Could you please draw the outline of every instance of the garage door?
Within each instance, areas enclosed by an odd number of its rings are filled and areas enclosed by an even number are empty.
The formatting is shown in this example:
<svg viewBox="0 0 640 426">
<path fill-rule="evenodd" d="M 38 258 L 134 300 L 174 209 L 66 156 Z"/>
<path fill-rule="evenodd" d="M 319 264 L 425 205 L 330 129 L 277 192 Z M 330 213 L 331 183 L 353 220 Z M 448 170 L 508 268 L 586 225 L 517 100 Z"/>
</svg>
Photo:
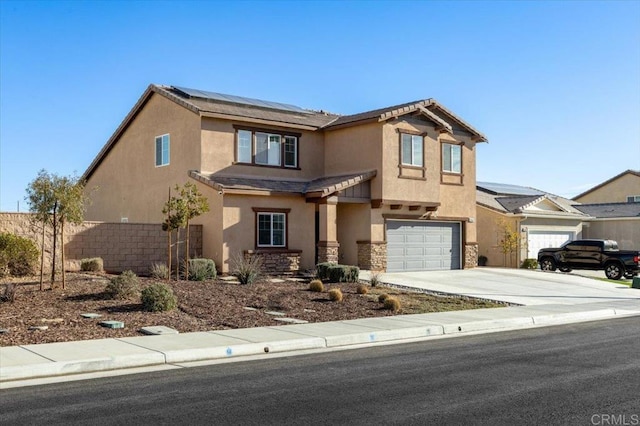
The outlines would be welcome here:
<svg viewBox="0 0 640 426">
<path fill-rule="evenodd" d="M 388 272 L 460 269 L 460 256 L 461 236 L 459 223 L 431 222 L 427 223 L 418 221 L 387 221 L 387 268 Z"/>
<path fill-rule="evenodd" d="M 537 259 L 538 251 L 543 248 L 549 248 L 560 247 L 564 242 L 575 239 L 573 232 L 559 231 L 529 231 L 528 240 L 528 258 L 532 258 Z"/>
</svg>

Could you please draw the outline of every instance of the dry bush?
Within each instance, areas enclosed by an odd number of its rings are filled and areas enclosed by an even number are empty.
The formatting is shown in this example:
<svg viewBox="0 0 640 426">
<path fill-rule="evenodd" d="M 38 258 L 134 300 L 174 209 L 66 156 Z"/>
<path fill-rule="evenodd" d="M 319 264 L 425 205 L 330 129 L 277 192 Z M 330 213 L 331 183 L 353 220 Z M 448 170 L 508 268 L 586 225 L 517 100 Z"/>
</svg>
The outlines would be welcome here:
<svg viewBox="0 0 640 426">
<path fill-rule="evenodd" d="M 329 299 L 332 301 L 337 302 L 341 302 L 343 299 L 343 295 L 341 290 L 337 288 L 329 290 Z"/>
<path fill-rule="evenodd" d="M 358 294 L 367 294 L 369 290 L 368 290 L 367 286 L 366 286 L 362 284 L 358 285 L 356 290 Z"/>
<path fill-rule="evenodd" d="M 384 308 L 391 311 L 396 312 L 400 310 L 401 306 L 400 302 L 397 298 L 389 296 L 384 301 Z"/>
<path fill-rule="evenodd" d="M 324 286 L 321 280 L 317 279 L 313 280 L 309 283 L 309 290 L 315 292 L 323 292 L 324 290 Z"/>
</svg>

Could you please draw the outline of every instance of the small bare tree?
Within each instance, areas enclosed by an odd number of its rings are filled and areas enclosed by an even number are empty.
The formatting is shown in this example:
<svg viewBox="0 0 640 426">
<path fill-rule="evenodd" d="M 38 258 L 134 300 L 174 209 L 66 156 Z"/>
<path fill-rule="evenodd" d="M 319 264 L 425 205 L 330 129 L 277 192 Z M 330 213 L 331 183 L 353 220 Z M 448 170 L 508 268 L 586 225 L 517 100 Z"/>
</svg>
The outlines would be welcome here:
<svg viewBox="0 0 640 426">
<path fill-rule="evenodd" d="M 185 221 L 184 225 L 186 229 L 185 258 L 185 275 L 188 280 L 189 274 L 189 260 L 190 238 L 190 230 L 189 225 L 191 220 L 209 211 L 208 199 L 199 192 L 195 184 L 188 182 L 187 181 L 182 188 L 176 187 L 183 203 L 185 217 Z"/>
<path fill-rule="evenodd" d="M 512 227 L 506 219 L 500 217 L 496 222 L 498 229 L 498 245 L 504 256 L 505 266 L 507 266 L 507 257 L 509 260 L 508 264 L 511 264 L 513 253 L 517 251 L 520 243 L 520 236 L 516 230 L 512 228 Z"/>
</svg>

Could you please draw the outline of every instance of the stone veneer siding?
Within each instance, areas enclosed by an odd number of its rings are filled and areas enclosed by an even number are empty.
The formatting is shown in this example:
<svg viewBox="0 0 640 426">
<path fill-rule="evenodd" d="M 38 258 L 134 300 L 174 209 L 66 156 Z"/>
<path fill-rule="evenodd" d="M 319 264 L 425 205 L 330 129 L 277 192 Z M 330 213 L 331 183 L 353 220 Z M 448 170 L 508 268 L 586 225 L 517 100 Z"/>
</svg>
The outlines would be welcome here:
<svg viewBox="0 0 640 426">
<path fill-rule="evenodd" d="M 267 273 L 291 273 L 299 271 L 300 267 L 300 262 L 301 250 L 279 250 L 275 251 L 267 250 L 248 250 L 244 252 L 245 259 L 249 259 L 252 256 L 259 256 L 262 260 L 262 270 Z"/>
<path fill-rule="evenodd" d="M 125 270 L 131 270 L 139 275 L 147 275 L 151 266 L 155 262 L 167 264 L 167 233 L 162 230 L 161 224 L 85 222 L 79 225 L 65 225 L 65 270 L 78 270 L 80 259 L 98 257 L 103 259 L 104 267 L 107 272 L 119 273 Z M 42 229 L 40 224 L 32 224 L 31 219 L 33 215 L 28 213 L 0 213 L 0 232 L 12 233 L 33 240 L 40 250 L 42 243 Z M 202 225 L 190 225 L 190 256 L 196 257 L 202 254 Z M 45 232 L 45 268 L 50 269 L 52 254 L 52 229 L 48 226 Z M 184 241 L 179 248 L 179 254 L 182 258 L 184 252 Z M 176 264 L 175 246 L 172 251 L 173 264 Z M 185 240 L 184 229 L 180 236 L 181 242 Z M 174 232 L 172 243 L 176 241 Z M 58 251 L 57 260 L 61 258 Z"/>
<path fill-rule="evenodd" d="M 478 244 L 476 243 L 465 244 L 465 250 L 464 269 L 474 268 L 478 266 Z"/>
<path fill-rule="evenodd" d="M 334 242 L 320 241 L 317 246 L 318 263 L 339 263 L 339 246 L 340 246 L 338 242 Z"/>
<path fill-rule="evenodd" d="M 357 241 L 358 247 L 358 267 L 365 270 L 378 271 L 385 271 L 387 263 L 387 243 L 385 242 Z"/>
</svg>

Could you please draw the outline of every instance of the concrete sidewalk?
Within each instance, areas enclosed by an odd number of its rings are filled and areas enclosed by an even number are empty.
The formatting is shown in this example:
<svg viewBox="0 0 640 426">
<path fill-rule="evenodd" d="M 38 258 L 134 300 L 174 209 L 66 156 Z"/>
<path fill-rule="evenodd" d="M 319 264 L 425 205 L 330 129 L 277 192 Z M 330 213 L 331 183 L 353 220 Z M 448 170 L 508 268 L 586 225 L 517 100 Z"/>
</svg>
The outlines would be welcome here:
<svg viewBox="0 0 640 426">
<path fill-rule="evenodd" d="M 0 388 L 15 386 L 18 382 L 28 379 L 154 366 L 171 366 L 186 367 L 190 362 L 235 359 L 259 355 L 266 357 L 279 353 L 295 353 L 301 351 L 356 347 L 386 342 L 396 343 L 476 332 L 487 332 L 586 321 L 630 315 L 640 315 L 640 299 L 630 299 L 595 303 L 567 304 L 553 304 L 392 316 L 320 323 L 298 324 L 267 327 L 153 336 L 148 336 L 4 347 L 0 347 Z"/>
</svg>

